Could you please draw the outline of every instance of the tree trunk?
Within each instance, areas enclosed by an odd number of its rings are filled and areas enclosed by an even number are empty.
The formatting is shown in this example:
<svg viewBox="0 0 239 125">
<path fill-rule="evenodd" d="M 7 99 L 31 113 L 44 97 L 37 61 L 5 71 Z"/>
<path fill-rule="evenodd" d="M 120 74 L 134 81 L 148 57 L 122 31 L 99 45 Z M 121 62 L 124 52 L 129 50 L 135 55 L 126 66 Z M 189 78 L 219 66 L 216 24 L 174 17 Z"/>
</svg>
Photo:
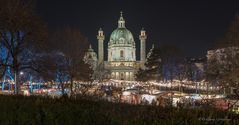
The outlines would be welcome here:
<svg viewBox="0 0 239 125">
<path fill-rule="evenodd" d="M 206 92 L 207 90 L 207 98 L 209 95 L 209 84 L 208 86 L 209 83 L 206 84 L 206 90 L 207 88 Z"/>
<path fill-rule="evenodd" d="M 64 90 L 64 82 L 60 81 L 61 89 L 62 95 L 63 97 L 65 93 Z"/>
<path fill-rule="evenodd" d="M 14 94 L 18 94 L 17 83 L 17 72 L 15 70 L 14 77 L 15 86 L 14 88 L 15 90 L 14 89 Z"/>
<path fill-rule="evenodd" d="M 18 68 L 19 70 L 17 56 L 16 55 L 14 56 L 13 57 L 13 63 L 14 69 L 13 67 L 14 72 L 14 76 L 15 86 L 15 93 L 16 95 L 20 94 L 20 87 L 18 81 L 19 75 L 18 71 L 19 73 Z"/>
<path fill-rule="evenodd" d="M 71 77 L 70 80 L 70 96 L 74 95 L 73 94 L 73 77 Z"/>
<path fill-rule="evenodd" d="M 180 80 L 179 91 L 180 92 L 182 92 L 182 80 Z"/>
</svg>

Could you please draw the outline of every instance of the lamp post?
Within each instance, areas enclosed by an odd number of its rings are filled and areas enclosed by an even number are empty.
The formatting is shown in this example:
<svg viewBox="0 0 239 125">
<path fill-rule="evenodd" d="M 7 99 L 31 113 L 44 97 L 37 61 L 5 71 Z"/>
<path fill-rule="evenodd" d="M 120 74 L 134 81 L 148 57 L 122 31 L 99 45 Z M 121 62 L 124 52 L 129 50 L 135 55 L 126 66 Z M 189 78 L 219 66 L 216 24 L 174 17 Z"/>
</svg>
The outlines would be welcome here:
<svg viewBox="0 0 239 125">
<path fill-rule="evenodd" d="M 18 82 L 19 78 L 16 77 L 18 77 L 17 73 L 19 73 L 19 77 L 20 76 L 24 75 L 24 72 L 20 71 L 21 72 L 16 72 L 16 70 L 14 75 L 15 85 L 15 94 L 20 94 L 18 92 L 20 88 L 20 87 L 21 86 L 16 84 L 19 84 L 19 80 Z M 17 87 L 19 86 L 19 88 Z"/>
</svg>

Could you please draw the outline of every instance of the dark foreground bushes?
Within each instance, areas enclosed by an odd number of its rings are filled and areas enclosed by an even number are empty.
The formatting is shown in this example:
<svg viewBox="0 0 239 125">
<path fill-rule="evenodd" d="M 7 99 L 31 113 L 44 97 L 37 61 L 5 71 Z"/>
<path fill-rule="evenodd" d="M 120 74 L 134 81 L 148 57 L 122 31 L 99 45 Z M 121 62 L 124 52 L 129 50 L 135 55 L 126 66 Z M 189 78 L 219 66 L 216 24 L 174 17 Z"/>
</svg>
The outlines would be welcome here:
<svg viewBox="0 0 239 125">
<path fill-rule="evenodd" d="M 121 104 L 111 103 L 103 101 L 92 101 L 85 99 L 54 99 L 35 97 L 9 96 L 0 96 L 0 124 L 3 125 L 70 125 L 89 125 L 93 124 L 104 125 L 167 125 L 193 125 L 210 124 L 214 124 L 219 125 L 224 124 L 228 125 L 239 124 L 239 116 L 228 112 L 219 111 L 211 109 L 204 110 L 194 109 L 185 109 L 165 108 L 149 106 L 139 106 L 125 104 Z M 224 121 L 222 119 L 231 119 Z"/>
</svg>

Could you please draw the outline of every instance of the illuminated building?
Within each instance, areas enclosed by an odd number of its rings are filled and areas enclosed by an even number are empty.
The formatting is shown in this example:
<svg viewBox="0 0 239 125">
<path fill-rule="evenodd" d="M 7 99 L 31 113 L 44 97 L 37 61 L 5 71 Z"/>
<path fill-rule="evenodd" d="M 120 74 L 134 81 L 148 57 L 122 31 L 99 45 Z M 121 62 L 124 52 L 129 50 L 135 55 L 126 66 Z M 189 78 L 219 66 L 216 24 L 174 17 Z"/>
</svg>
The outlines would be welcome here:
<svg viewBox="0 0 239 125">
<path fill-rule="evenodd" d="M 146 45 L 146 41 L 147 37 L 146 33 L 144 29 L 142 29 L 139 36 L 140 44 L 140 59 L 138 62 L 136 59 L 136 50 L 134 38 L 131 32 L 127 29 L 125 25 L 125 21 L 121 11 L 120 19 L 119 17 L 118 23 L 118 27 L 111 33 L 110 38 L 108 44 L 108 60 L 104 62 L 104 47 L 105 41 L 104 43 L 105 38 L 103 30 L 101 28 L 99 29 L 97 37 L 98 41 L 98 58 L 97 62 L 99 66 L 100 65 L 103 64 L 105 68 L 109 70 L 110 71 L 110 75 L 108 76 L 112 79 L 123 80 L 131 81 L 135 79 L 135 74 L 140 67 L 144 69 L 144 65 L 146 58 L 146 50 L 145 52 Z M 93 58 L 97 58 L 96 56 Z M 93 55 L 95 54 L 90 54 Z"/>
</svg>

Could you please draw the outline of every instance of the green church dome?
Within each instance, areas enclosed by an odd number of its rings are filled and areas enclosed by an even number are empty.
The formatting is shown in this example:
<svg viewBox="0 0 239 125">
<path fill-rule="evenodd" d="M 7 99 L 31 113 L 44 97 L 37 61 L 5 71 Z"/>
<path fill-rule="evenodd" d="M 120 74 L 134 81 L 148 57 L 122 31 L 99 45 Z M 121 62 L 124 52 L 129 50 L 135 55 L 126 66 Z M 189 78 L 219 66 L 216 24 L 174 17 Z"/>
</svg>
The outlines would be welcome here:
<svg viewBox="0 0 239 125">
<path fill-rule="evenodd" d="M 111 34 L 110 39 L 111 44 L 132 44 L 134 43 L 134 39 L 132 34 L 128 29 L 124 28 L 119 28 L 115 29 Z"/>
</svg>

